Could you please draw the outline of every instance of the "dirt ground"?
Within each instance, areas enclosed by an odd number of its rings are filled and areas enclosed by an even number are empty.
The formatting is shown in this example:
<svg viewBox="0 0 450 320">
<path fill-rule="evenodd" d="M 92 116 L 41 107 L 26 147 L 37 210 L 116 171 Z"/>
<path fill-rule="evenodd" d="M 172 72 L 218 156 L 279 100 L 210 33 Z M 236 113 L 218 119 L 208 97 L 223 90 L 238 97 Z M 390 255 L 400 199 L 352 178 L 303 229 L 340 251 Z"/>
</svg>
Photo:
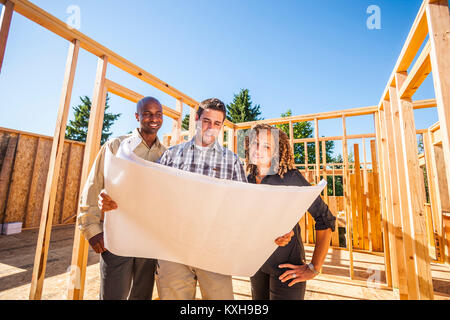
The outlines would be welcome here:
<svg viewBox="0 0 450 320">
<path fill-rule="evenodd" d="M 307 282 L 306 299 L 322 300 L 327 299 L 339 300 L 386 299 L 397 299 L 397 295 L 391 290 L 385 288 L 384 258 L 380 255 L 372 255 L 354 252 L 354 270 L 357 280 L 351 281 L 348 276 L 349 261 L 347 252 L 339 249 L 330 249 L 321 275 L 314 279 Z M 28 299 L 38 230 L 24 230 L 22 233 L 14 235 L 0 235 L 0 300 L 15 300 Z M 73 225 L 53 227 L 43 292 L 43 299 L 66 299 L 67 295 L 68 274 L 71 258 L 74 229 Z M 99 289 L 99 255 L 90 250 L 89 254 L 84 299 L 93 300 L 98 299 Z M 432 268 L 433 283 L 435 292 L 435 299 L 441 299 L 450 300 L 450 266 L 433 263 Z M 251 299 L 250 283 L 248 278 L 238 277 L 233 277 L 233 284 L 235 299 L 242 300 Z M 307 262 L 310 260 L 314 247 L 306 245 Z M 155 289 L 153 298 L 158 298 L 157 290 Z M 197 297 L 201 298 L 200 290 L 197 290 Z"/>
</svg>

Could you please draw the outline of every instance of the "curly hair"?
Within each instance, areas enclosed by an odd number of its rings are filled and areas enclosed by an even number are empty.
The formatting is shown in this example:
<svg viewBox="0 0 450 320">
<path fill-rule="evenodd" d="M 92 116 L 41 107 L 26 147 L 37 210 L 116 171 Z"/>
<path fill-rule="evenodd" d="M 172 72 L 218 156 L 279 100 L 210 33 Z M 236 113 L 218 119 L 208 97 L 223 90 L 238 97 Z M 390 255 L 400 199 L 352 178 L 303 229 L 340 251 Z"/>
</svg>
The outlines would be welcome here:
<svg viewBox="0 0 450 320">
<path fill-rule="evenodd" d="M 274 152 L 278 151 L 279 155 L 278 160 L 278 169 L 277 173 L 282 179 L 287 171 L 292 169 L 296 169 L 295 164 L 293 151 L 292 151 L 288 135 L 283 131 L 275 127 L 265 124 L 257 124 L 250 129 L 258 136 L 260 130 L 271 130 L 272 133 L 274 129 L 278 133 L 279 137 L 279 143 Z M 249 136 L 246 136 L 245 141 L 245 157 L 247 173 L 253 176 L 257 176 L 259 172 L 257 165 L 250 163 L 249 158 Z M 276 162 L 276 157 L 272 157 L 272 165 L 275 160 Z"/>
</svg>

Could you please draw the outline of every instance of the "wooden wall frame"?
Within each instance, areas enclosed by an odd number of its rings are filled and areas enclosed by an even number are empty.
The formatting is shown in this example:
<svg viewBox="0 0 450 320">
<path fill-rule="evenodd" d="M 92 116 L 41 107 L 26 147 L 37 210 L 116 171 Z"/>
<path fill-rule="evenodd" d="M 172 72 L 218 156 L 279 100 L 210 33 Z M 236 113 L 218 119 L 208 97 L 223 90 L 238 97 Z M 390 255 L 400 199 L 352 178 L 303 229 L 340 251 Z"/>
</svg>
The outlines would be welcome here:
<svg viewBox="0 0 450 320">
<path fill-rule="evenodd" d="M 307 174 L 314 168 L 316 182 L 329 174 L 328 167 L 332 167 L 333 182 L 336 172 L 334 165 L 326 162 L 325 141 L 341 140 L 343 145 L 343 168 L 341 172 L 344 184 L 344 195 L 349 199 L 353 196 L 350 187 L 351 181 L 366 192 L 372 187 L 378 190 L 383 238 L 387 286 L 399 291 L 400 299 L 433 299 L 433 291 L 424 207 L 424 191 L 423 180 L 419 173 L 420 165 L 418 155 L 416 133 L 424 135 L 425 153 L 423 157 L 427 170 L 433 177 L 429 179 L 431 196 L 430 204 L 433 229 L 436 234 L 436 242 L 447 247 L 439 249 L 440 258 L 448 263 L 448 242 L 443 221 L 449 195 L 450 169 L 450 84 L 450 18 L 448 0 L 424 0 L 416 17 L 378 104 L 373 106 L 235 124 L 227 120 L 220 139 L 231 150 L 237 151 L 237 131 L 253 127 L 257 123 L 266 123 L 272 125 L 289 124 L 290 144 L 303 143 L 307 152 L 308 142 L 315 142 L 316 163 L 312 164 L 305 160 L 304 170 Z M 18 13 L 69 41 L 69 51 L 51 154 L 50 169 L 48 173 L 29 299 L 41 299 L 55 200 L 55 194 L 60 166 L 66 125 L 79 48 L 85 49 L 99 58 L 81 178 L 81 190 L 91 166 L 99 149 L 106 94 L 110 92 L 134 102 L 139 101 L 143 96 L 106 78 L 107 65 L 111 64 L 167 94 L 175 99 L 175 108 L 163 106 L 163 113 L 174 120 L 172 145 L 180 142 L 183 105 L 190 106 L 189 138 L 195 134 L 195 113 L 200 103 L 80 32 L 70 28 L 62 21 L 27 0 L 0 0 L 3 5 L 0 23 L 0 72 L 3 63 L 13 12 Z M 81 286 L 69 288 L 69 299 L 83 299 L 88 244 L 76 227 L 72 260 L 72 265 L 80 269 L 73 276 L 81 277 Z M 347 135 L 346 118 L 370 114 L 374 117 L 375 132 L 361 135 Z M 352 237 L 368 227 L 357 220 L 352 227 L 351 199 L 344 204 L 347 218 L 347 246 L 350 256 L 349 276 L 354 279 Z M 439 130 L 432 128 L 416 130 L 414 123 L 414 110 L 437 107 L 439 119 Z M 342 119 L 343 135 L 338 137 L 319 137 L 319 121 L 325 119 Z M 357 161 L 349 164 L 347 140 L 357 137 L 363 138 L 364 158 L 362 172 Z M 431 72 L 437 99 L 412 101 L 413 95 Z M 296 122 L 315 121 L 315 137 L 308 139 L 294 139 L 293 128 Z M 365 154 L 365 139 L 374 138 L 371 147 L 372 155 L 376 148 L 377 161 L 371 163 L 373 172 L 379 172 L 377 181 L 370 180 Z M 360 212 L 364 211 L 364 200 L 356 197 Z M 445 177 L 436 175 L 438 165 L 445 173 Z M 368 243 L 363 235 L 362 242 L 365 249 Z M 223 136 L 224 132 L 228 134 L 225 142 Z M 360 186 L 359 180 L 364 180 L 364 185 Z M 308 232 L 308 239 L 315 237 Z M 324 157 L 320 162 L 320 151 Z M 428 35 L 430 39 L 423 45 Z M 323 197 L 328 198 L 326 190 Z"/>
</svg>

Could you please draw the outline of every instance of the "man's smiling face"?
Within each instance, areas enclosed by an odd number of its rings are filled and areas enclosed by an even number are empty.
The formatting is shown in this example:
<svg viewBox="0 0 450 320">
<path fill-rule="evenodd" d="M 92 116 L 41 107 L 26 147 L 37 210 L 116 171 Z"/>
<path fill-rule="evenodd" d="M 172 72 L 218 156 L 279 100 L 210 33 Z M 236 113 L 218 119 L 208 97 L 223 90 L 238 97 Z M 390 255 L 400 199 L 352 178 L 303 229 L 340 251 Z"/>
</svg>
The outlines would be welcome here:
<svg viewBox="0 0 450 320">
<path fill-rule="evenodd" d="M 224 119 L 224 115 L 222 111 L 211 109 L 205 109 L 201 114 L 200 118 L 196 117 L 197 122 L 197 126 L 199 126 L 201 130 L 201 135 L 202 145 L 205 146 L 211 145 L 216 139 L 223 125 Z"/>
<path fill-rule="evenodd" d="M 140 128 L 144 133 L 151 134 L 156 134 L 161 127 L 163 122 L 163 113 L 162 106 L 156 101 L 151 100 L 149 101 L 145 101 L 139 106 L 137 111 L 135 114 L 136 118 L 140 124 Z"/>
</svg>

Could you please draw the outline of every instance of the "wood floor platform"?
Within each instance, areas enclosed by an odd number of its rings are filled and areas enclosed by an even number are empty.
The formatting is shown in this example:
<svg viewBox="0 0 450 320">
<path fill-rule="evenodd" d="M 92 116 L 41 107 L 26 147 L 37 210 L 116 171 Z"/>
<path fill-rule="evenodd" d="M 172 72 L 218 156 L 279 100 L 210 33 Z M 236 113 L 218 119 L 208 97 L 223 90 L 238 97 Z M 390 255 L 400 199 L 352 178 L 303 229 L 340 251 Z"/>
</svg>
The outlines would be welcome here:
<svg viewBox="0 0 450 320">
<path fill-rule="evenodd" d="M 365 300 L 369 299 L 390 300 L 397 299 L 397 295 L 385 285 L 384 262 L 383 256 L 354 252 L 354 270 L 357 280 L 350 280 L 348 271 L 349 259 L 346 250 L 330 249 L 322 274 L 315 279 L 307 282 L 306 299 L 321 300 L 325 299 L 342 300 Z M 23 230 L 22 233 L 14 235 L 0 235 L 0 300 L 15 300 L 28 299 L 38 230 Z M 68 280 L 68 271 L 70 265 L 74 231 L 74 225 L 53 227 L 47 266 L 47 270 L 43 293 L 43 299 L 66 299 Z M 436 299 L 450 300 L 450 266 L 433 263 L 432 268 L 433 283 Z M 84 299 L 98 300 L 99 286 L 99 255 L 90 250 L 89 254 Z M 251 299 L 250 283 L 248 278 L 233 277 L 233 283 L 235 298 L 240 300 Z M 309 262 L 314 247 L 306 245 L 306 255 Z M 154 299 L 158 293 L 154 290 Z M 201 297 L 199 289 L 197 296 Z"/>
</svg>

